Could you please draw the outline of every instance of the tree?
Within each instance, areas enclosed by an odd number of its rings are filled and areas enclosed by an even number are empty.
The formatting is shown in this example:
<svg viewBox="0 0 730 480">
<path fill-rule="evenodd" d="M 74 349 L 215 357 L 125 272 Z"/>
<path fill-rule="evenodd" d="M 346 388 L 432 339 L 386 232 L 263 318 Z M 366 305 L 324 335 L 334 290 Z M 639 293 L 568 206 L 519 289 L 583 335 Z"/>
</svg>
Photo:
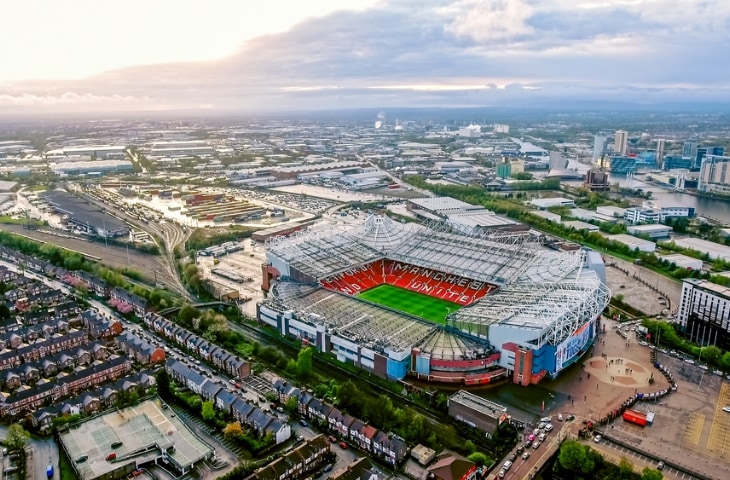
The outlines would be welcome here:
<svg viewBox="0 0 730 480">
<path fill-rule="evenodd" d="M 243 431 L 240 422 L 233 422 L 227 424 L 223 431 L 224 436 L 227 438 L 232 438 L 237 437 L 243 434 Z"/>
<path fill-rule="evenodd" d="M 29 433 L 19 424 L 11 424 L 8 429 L 7 435 L 5 443 L 9 451 L 24 451 L 25 448 L 29 439 Z"/>
<path fill-rule="evenodd" d="M 168 374 L 164 368 L 161 368 L 155 375 L 157 390 L 160 397 L 164 399 L 169 401 L 172 397 L 172 393 L 170 379 Z"/>
<path fill-rule="evenodd" d="M 642 472 L 641 480 L 662 480 L 663 474 L 659 470 L 650 468 L 651 467 L 645 467 Z"/>
<path fill-rule="evenodd" d="M 467 457 L 470 461 L 474 463 L 478 466 L 483 466 L 488 464 L 489 460 L 487 456 L 483 453 L 479 452 L 474 452 Z"/>
<path fill-rule="evenodd" d="M 210 421 L 214 419 L 216 413 L 214 407 L 213 401 L 206 401 L 202 403 L 201 410 L 201 414 L 202 418 L 206 421 Z"/>
<path fill-rule="evenodd" d="M 619 465 L 619 470 L 622 478 L 629 478 L 630 474 L 632 474 L 634 470 L 634 466 L 630 461 L 625 458 L 621 458 Z"/>
<path fill-rule="evenodd" d="M 589 473 L 594 470 L 595 466 L 593 458 L 588 455 L 589 447 L 582 445 L 576 441 L 572 440 L 567 440 L 562 443 L 558 457 L 558 462 L 561 467 L 571 472 Z"/>
<path fill-rule="evenodd" d="M 288 413 L 292 414 L 296 412 L 298 408 L 298 401 L 296 397 L 294 396 L 290 396 L 285 403 L 284 408 Z"/>
<path fill-rule="evenodd" d="M 305 378 L 312 374 L 312 364 L 313 350 L 310 346 L 299 351 L 297 358 L 296 367 L 297 375 L 301 378 Z"/>
</svg>

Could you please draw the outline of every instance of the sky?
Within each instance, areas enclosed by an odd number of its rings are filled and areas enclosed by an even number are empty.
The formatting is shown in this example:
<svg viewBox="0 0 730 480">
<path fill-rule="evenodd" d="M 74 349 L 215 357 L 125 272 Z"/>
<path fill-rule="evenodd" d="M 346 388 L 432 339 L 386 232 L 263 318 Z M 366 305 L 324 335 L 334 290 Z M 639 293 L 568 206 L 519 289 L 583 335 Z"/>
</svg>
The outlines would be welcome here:
<svg viewBox="0 0 730 480">
<path fill-rule="evenodd" d="M 556 106 L 584 101 L 659 105 L 670 102 L 730 102 L 730 63 L 725 60 L 730 46 L 730 2 L 726 0 L 273 0 L 255 2 L 248 0 L 104 0 L 6 0 L 0 7 L 4 39 L 0 46 L 0 113 L 30 113 L 198 110 L 202 112 L 275 111 L 321 109 L 409 107 L 455 107 L 550 104 Z"/>
</svg>

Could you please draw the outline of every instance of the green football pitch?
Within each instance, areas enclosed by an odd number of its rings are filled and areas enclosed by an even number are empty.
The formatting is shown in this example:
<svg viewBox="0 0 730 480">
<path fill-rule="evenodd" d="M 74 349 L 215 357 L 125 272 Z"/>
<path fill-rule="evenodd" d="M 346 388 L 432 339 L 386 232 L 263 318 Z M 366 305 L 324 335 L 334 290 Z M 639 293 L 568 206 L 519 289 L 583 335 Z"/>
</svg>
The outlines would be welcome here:
<svg viewBox="0 0 730 480">
<path fill-rule="evenodd" d="M 386 284 L 384 284 L 358 294 L 360 298 L 404 312 L 438 323 L 444 324 L 447 315 L 460 309 L 461 305 L 451 302 Z"/>
</svg>

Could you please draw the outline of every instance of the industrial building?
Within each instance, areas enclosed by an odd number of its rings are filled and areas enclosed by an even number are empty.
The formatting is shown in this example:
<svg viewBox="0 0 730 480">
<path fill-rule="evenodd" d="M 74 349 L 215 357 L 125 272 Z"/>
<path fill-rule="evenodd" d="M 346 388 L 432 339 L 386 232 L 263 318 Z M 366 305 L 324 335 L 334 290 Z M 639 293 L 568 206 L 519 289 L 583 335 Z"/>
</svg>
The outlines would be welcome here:
<svg viewBox="0 0 730 480">
<path fill-rule="evenodd" d="M 530 200 L 530 205 L 534 207 L 542 210 L 553 207 L 574 207 L 575 203 L 573 199 L 566 198 L 560 197 L 552 197 L 548 198 L 539 198 Z"/>
<path fill-rule="evenodd" d="M 290 336 L 382 377 L 400 379 L 408 375 L 429 382 L 469 385 L 484 384 L 506 376 L 516 380 L 515 348 L 531 352 L 519 366 L 519 384 L 536 383 L 547 376 L 553 377 L 586 353 L 596 336 L 596 322 L 611 296 L 598 274 L 603 264 L 599 254 L 590 258 L 584 250 L 563 251 L 547 249 L 532 234 L 464 233 L 443 222 L 424 225 L 397 222 L 384 216 L 373 215 L 346 226 L 321 224 L 285 237 L 271 237 L 266 244 L 267 262 L 263 267 L 267 298 L 257 305 L 257 318 L 283 335 Z M 443 324 L 357 299 L 360 292 L 385 284 L 454 302 Z"/>
<path fill-rule="evenodd" d="M 450 416 L 471 426 L 486 432 L 487 437 L 491 437 L 500 425 L 508 419 L 507 408 L 503 406 L 485 399 L 463 390 L 461 390 L 448 398 L 448 412 Z"/>
<path fill-rule="evenodd" d="M 656 244 L 650 241 L 641 239 L 627 234 L 618 234 L 614 235 L 610 235 L 606 236 L 611 240 L 625 245 L 632 250 L 637 250 L 643 252 L 654 252 L 656 248 Z"/>
<path fill-rule="evenodd" d="M 712 259 L 722 259 L 730 262 L 730 247 L 714 242 L 693 237 L 673 238 L 672 240 L 673 243 L 681 247 L 691 249 L 708 255 Z"/>
<path fill-rule="evenodd" d="M 129 226 L 117 218 L 105 213 L 99 208 L 82 199 L 64 191 L 55 190 L 38 195 L 52 207 L 54 211 L 62 216 L 62 220 L 71 228 L 90 235 L 110 238 L 129 234 Z"/>
<path fill-rule="evenodd" d="M 657 224 L 649 224 L 645 225 L 631 225 L 627 227 L 627 232 L 632 235 L 645 235 L 652 239 L 668 238 L 672 232 L 673 228 L 665 225 Z"/>
<path fill-rule="evenodd" d="M 695 258 L 680 254 L 670 254 L 668 255 L 660 255 L 659 258 L 663 259 L 679 268 L 690 270 L 701 270 L 703 266 L 703 260 Z"/>
</svg>

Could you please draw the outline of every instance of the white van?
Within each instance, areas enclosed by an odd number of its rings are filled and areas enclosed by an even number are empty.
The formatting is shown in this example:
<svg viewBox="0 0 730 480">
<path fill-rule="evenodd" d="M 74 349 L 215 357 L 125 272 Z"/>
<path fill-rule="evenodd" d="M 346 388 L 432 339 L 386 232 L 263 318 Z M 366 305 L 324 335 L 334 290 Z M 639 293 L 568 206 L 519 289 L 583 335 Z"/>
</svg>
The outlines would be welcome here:
<svg viewBox="0 0 730 480">
<path fill-rule="evenodd" d="M 512 464 L 512 461 L 508 460 L 504 463 L 503 468 L 503 470 L 507 471 L 511 468 Z"/>
</svg>

